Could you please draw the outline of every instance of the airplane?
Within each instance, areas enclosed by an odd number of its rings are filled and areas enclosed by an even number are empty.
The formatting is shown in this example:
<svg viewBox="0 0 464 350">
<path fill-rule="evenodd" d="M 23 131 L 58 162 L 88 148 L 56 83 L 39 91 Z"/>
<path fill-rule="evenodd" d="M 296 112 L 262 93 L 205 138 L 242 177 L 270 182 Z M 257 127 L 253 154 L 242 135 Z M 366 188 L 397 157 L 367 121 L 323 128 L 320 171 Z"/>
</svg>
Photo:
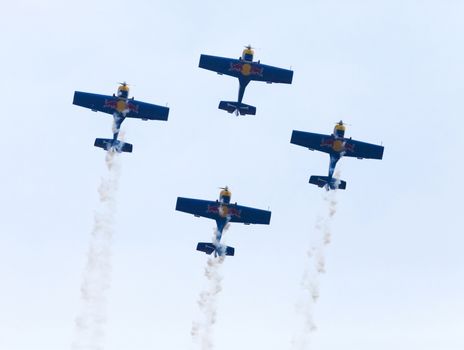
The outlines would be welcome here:
<svg viewBox="0 0 464 350">
<path fill-rule="evenodd" d="M 215 257 L 220 256 L 234 256 L 235 249 L 220 243 L 224 229 L 228 223 L 237 222 L 247 225 L 252 224 L 260 224 L 269 225 L 271 216 L 271 212 L 269 211 L 242 206 L 230 203 L 231 197 L 231 193 L 227 186 L 222 188 L 219 196 L 219 200 L 213 201 L 177 197 L 176 210 L 192 214 L 196 217 L 204 217 L 215 220 L 217 225 L 216 235 L 212 243 L 204 242 L 199 242 L 196 249 L 210 255 L 214 252 Z"/>
<path fill-rule="evenodd" d="M 96 138 L 94 146 L 107 150 L 115 151 L 119 153 L 124 152 L 132 152 L 133 147 L 132 144 L 118 140 L 118 136 L 120 131 L 120 127 L 125 118 L 138 118 L 144 120 L 158 120 L 167 121 L 169 112 L 169 108 L 135 100 L 134 97 L 129 98 L 129 87 L 127 83 L 123 81 L 118 88 L 117 95 L 114 94 L 111 96 L 75 91 L 74 95 L 73 104 L 90 109 L 95 112 L 100 111 L 108 114 L 112 114 L 114 119 L 113 128 L 113 139 Z"/>
<path fill-rule="evenodd" d="M 220 75 L 224 74 L 238 78 L 239 84 L 238 101 L 221 101 L 218 108 L 231 113 L 235 112 L 236 116 L 241 115 L 256 115 L 256 107 L 242 103 L 242 101 L 246 86 L 253 80 L 262 81 L 269 83 L 279 83 L 292 84 L 293 71 L 279 68 L 262 64 L 258 61 L 253 61 L 254 51 L 252 47 L 248 44 L 243 51 L 241 57 L 237 59 L 214 56 L 201 54 L 198 67 L 216 72 Z"/>
<path fill-rule="evenodd" d="M 351 157 L 355 157 L 359 159 L 382 159 L 384 150 L 383 146 L 371 144 L 354 140 L 351 138 L 345 138 L 345 124 L 341 121 L 335 125 L 334 132 L 330 135 L 319 134 L 294 130 L 292 131 L 291 143 L 301 146 L 306 147 L 311 150 L 316 150 L 330 154 L 330 159 L 328 176 L 311 176 L 309 182 L 322 188 L 323 186 L 328 191 L 331 189 L 346 189 L 346 182 L 333 177 L 335 167 L 339 159 L 344 156 Z"/>
</svg>

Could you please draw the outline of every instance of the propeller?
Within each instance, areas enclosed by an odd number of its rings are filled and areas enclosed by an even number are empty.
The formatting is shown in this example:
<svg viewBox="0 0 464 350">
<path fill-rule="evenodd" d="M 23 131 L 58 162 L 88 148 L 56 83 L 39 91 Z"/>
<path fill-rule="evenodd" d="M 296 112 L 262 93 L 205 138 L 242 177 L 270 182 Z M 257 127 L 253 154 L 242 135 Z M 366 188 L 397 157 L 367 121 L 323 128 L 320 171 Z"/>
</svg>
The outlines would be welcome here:
<svg viewBox="0 0 464 350">
<path fill-rule="evenodd" d="M 219 187 L 219 189 L 227 191 L 229 191 L 228 188 L 228 186 L 224 186 L 226 187 Z"/>
<path fill-rule="evenodd" d="M 250 44 L 246 45 L 243 47 L 250 50 L 260 50 L 261 52 L 262 48 L 263 47 L 255 47 Z"/>
<path fill-rule="evenodd" d="M 345 123 L 341 120 L 338 122 L 333 123 L 337 125 L 348 126 L 353 126 L 350 124 Z"/>
<path fill-rule="evenodd" d="M 134 86 L 132 84 L 128 84 L 125 80 L 124 82 L 118 82 L 119 85 L 124 86 Z"/>
</svg>

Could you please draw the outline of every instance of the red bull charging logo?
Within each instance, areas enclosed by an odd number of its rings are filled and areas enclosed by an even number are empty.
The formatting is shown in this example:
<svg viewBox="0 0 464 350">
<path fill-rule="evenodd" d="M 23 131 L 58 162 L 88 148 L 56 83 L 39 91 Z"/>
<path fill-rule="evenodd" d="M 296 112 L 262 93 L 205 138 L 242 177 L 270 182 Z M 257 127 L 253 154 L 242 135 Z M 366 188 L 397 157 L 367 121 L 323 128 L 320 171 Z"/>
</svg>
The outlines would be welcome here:
<svg viewBox="0 0 464 350">
<path fill-rule="evenodd" d="M 104 107 L 114 109 L 118 108 L 117 107 L 117 100 L 105 100 L 104 105 Z"/>
<path fill-rule="evenodd" d="M 325 139 L 322 139 L 321 144 L 319 144 L 323 147 L 328 147 L 332 148 L 336 151 L 344 151 L 353 152 L 354 150 L 355 145 L 349 143 L 345 141 L 342 142 L 342 147 L 340 148 L 338 143 L 335 142 L 338 141 L 342 141 L 340 140 L 336 140 L 333 138 L 329 138 Z"/>
<path fill-rule="evenodd" d="M 262 76 L 263 70 L 263 68 L 255 64 L 244 63 L 238 62 L 231 62 L 230 65 L 229 71 L 239 72 L 243 75 L 247 76 L 249 75 L 253 75 Z"/>
<path fill-rule="evenodd" d="M 319 144 L 323 147 L 332 147 L 333 143 L 334 140 L 332 139 L 322 139 L 321 144 Z"/>
<path fill-rule="evenodd" d="M 350 152 L 354 152 L 354 148 L 355 146 L 356 145 L 352 144 L 345 142 L 344 146 L 345 150 Z"/>
<path fill-rule="evenodd" d="M 118 112 L 122 113 L 132 111 L 130 112 L 138 113 L 138 108 L 139 106 L 131 102 L 122 100 L 117 100 L 113 99 L 111 100 L 105 99 L 104 106 L 104 107 L 117 110 Z"/>
<path fill-rule="evenodd" d="M 224 207 L 222 211 L 228 213 L 227 214 L 227 216 L 240 218 L 241 216 L 241 210 L 239 210 L 233 207 L 225 207 L 226 210 L 224 211 Z M 221 211 L 220 206 L 208 205 L 207 209 L 207 213 L 212 213 L 216 214 L 221 215 Z"/>
</svg>

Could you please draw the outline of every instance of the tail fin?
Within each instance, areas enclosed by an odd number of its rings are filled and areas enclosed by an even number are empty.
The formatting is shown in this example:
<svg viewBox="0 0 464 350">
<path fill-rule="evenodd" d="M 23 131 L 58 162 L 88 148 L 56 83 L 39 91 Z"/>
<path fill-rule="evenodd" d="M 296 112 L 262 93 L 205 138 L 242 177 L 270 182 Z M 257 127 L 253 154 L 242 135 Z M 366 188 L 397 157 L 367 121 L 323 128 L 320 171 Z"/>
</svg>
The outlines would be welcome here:
<svg viewBox="0 0 464 350">
<path fill-rule="evenodd" d="M 119 153 L 124 152 L 126 152 L 131 153 L 133 148 L 132 144 L 123 142 L 118 140 L 108 139 L 97 138 L 95 141 L 94 146 L 97 147 L 101 148 L 108 151 L 113 150 Z"/>
<path fill-rule="evenodd" d="M 221 255 L 234 256 L 234 252 L 235 250 L 233 247 L 225 246 L 216 247 L 213 243 L 202 242 L 198 242 L 196 250 L 204 252 L 210 256 L 213 252 L 217 251 L 218 255 L 223 256 Z"/>
<path fill-rule="evenodd" d="M 309 182 L 309 183 L 317 185 L 319 187 L 325 187 L 328 189 L 346 189 L 346 182 L 342 180 L 333 178 L 329 181 L 329 178 L 326 176 L 311 176 Z"/>
<path fill-rule="evenodd" d="M 221 101 L 218 107 L 220 109 L 225 110 L 230 113 L 237 112 L 237 114 L 244 115 L 255 115 L 256 113 L 256 107 L 249 105 L 237 102 L 229 101 Z"/>
</svg>

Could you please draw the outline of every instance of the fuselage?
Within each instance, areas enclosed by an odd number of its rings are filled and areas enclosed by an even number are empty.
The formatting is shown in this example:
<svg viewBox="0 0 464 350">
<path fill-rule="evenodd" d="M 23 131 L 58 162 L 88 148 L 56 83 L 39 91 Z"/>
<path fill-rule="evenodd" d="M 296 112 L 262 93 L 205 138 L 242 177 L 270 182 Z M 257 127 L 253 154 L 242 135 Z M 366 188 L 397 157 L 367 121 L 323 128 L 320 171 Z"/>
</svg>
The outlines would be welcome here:
<svg viewBox="0 0 464 350">
<path fill-rule="evenodd" d="M 249 45 L 242 52 L 242 56 L 238 59 L 246 64 L 241 65 L 240 72 L 241 70 L 242 75 L 239 79 L 239 84 L 238 103 L 242 103 L 243 98 L 246 87 L 250 81 L 249 75 L 252 73 L 252 67 L 251 63 L 253 63 L 254 51 Z"/>
<path fill-rule="evenodd" d="M 220 218 L 216 219 L 217 228 L 216 232 L 216 236 L 213 244 L 215 245 L 216 249 L 215 255 L 220 255 L 218 256 L 224 255 L 224 246 L 220 242 L 224 229 L 230 220 L 229 206 L 231 198 L 231 193 L 226 186 L 221 191 L 219 197 L 218 204 L 219 202 L 218 213 Z"/>
<path fill-rule="evenodd" d="M 333 133 L 330 139 L 325 140 L 327 146 L 331 147 L 331 151 L 329 152 L 330 156 L 329 168 L 328 175 L 329 180 L 327 185 L 330 189 L 330 184 L 332 180 L 336 165 L 338 161 L 344 155 L 347 146 L 345 136 L 344 138 L 346 128 L 342 121 L 341 121 L 335 125 Z"/>
<path fill-rule="evenodd" d="M 129 88 L 127 84 L 123 82 L 118 88 L 116 98 L 117 96 L 117 100 L 113 102 L 115 105 L 114 107 L 115 111 L 113 115 L 114 120 L 113 129 L 112 128 L 113 134 L 113 141 L 117 141 L 120 130 L 121 125 L 125 118 L 128 112 L 135 108 L 129 101 Z"/>
</svg>

